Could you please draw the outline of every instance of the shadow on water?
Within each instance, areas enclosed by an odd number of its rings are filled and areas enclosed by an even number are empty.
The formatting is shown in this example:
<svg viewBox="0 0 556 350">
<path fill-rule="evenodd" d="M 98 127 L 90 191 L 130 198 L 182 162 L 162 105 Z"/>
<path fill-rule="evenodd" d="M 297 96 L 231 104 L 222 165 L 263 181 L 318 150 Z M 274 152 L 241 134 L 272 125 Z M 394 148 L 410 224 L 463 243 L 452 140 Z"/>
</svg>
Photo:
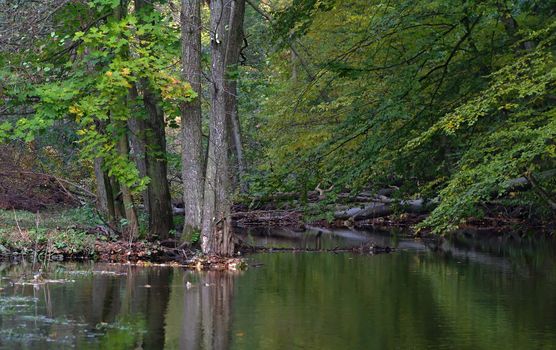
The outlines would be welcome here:
<svg viewBox="0 0 556 350">
<path fill-rule="evenodd" d="M 370 243 L 399 248 L 395 253 L 375 256 L 362 254 L 300 253 L 255 254 L 247 258 L 253 267 L 242 273 L 186 271 L 180 268 L 160 267 L 143 268 L 124 265 L 63 263 L 52 264 L 42 277 L 36 277 L 37 268 L 30 265 L 0 265 L 0 349 L 283 349 L 556 349 L 556 246 L 552 240 L 524 237 L 476 237 L 469 233 L 456 235 L 443 240 L 421 241 L 407 238 L 402 232 L 311 231 L 302 233 L 285 230 L 275 232 L 243 232 L 243 238 L 261 244 L 278 244 L 301 247 L 319 244 L 323 247 L 352 246 Z"/>
</svg>

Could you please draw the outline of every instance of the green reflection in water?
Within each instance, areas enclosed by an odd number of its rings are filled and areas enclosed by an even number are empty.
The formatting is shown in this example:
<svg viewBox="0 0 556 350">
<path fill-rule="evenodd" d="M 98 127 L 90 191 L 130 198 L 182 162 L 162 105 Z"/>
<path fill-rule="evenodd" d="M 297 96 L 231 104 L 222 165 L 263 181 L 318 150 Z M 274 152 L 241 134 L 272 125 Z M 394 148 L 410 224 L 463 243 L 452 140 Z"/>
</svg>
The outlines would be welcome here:
<svg viewBox="0 0 556 350">
<path fill-rule="evenodd" d="M 515 271 L 508 271 L 497 265 L 486 265 L 428 254 L 401 253 L 371 257 L 347 255 L 295 254 L 259 255 L 257 259 L 265 264 L 264 268 L 244 274 L 237 282 L 238 288 L 233 304 L 234 312 L 232 337 L 234 349 L 287 349 L 298 348 L 327 349 L 415 349 L 438 348 L 481 349 L 556 349 L 556 278 L 554 269 L 545 271 L 544 275 L 528 276 Z"/>
<path fill-rule="evenodd" d="M 556 275 L 554 246 L 549 244 L 525 249 L 503 248 L 483 242 L 480 251 L 461 250 L 465 242 L 442 248 L 444 253 L 402 251 L 387 255 L 370 256 L 345 254 L 308 253 L 304 254 L 282 253 L 254 255 L 248 259 L 264 265 L 241 273 L 193 272 L 175 268 L 139 268 L 122 265 L 82 264 L 53 264 L 47 272 L 49 278 L 67 279 L 72 282 L 36 286 L 14 284 L 19 281 L 32 279 L 34 269 L 28 265 L 0 265 L 0 349 L 269 349 L 556 349 Z"/>
</svg>

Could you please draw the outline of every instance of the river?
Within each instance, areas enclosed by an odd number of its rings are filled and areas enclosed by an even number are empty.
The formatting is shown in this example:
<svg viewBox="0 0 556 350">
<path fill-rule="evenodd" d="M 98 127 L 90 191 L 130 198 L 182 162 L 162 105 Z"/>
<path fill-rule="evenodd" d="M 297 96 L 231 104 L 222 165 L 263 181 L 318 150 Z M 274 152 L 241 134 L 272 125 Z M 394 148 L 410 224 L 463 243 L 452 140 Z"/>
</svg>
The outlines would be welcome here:
<svg viewBox="0 0 556 350">
<path fill-rule="evenodd" d="M 174 267 L 141 267 L 126 265 L 91 263 L 52 263 L 37 278 L 38 267 L 30 264 L 4 264 L 0 266 L 0 349 L 347 349 L 556 349 L 556 245 L 550 240 L 514 237 L 482 239 L 464 236 L 459 239 L 425 243 L 389 233 L 343 231 L 298 233 L 286 230 L 244 232 L 243 239 L 258 245 L 313 247 L 355 246 L 370 242 L 397 248 L 393 253 L 376 255 L 344 253 L 303 253 L 281 252 L 249 255 L 250 268 L 241 272 L 196 272 Z"/>
</svg>

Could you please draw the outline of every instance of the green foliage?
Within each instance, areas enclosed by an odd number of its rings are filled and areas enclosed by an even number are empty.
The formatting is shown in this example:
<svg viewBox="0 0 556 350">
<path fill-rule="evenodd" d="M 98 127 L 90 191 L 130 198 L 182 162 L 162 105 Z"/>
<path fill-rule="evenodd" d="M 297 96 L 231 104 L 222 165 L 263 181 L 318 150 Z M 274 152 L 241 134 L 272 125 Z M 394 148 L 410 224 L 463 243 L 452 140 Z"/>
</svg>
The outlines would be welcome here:
<svg viewBox="0 0 556 350">
<path fill-rule="evenodd" d="M 378 188 L 394 185 L 400 188 L 399 197 L 437 198 L 439 205 L 422 227 L 432 227 L 437 233 L 451 230 L 470 217 L 483 215 L 484 204 L 505 199 L 511 191 L 511 179 L 552 169 L 556 166 L 555 140 L 555 34 L 553 2 L 524 1 L 519 2 L 434 1 L 430 2 L 337 0 L 308 2 L 296 1 L 274 13 L 275 20 L 270 28 L 280 49 L 268 56 L 270 63 L 258 67 L 268 78 L 259 104 L 251 110 L 260 112 L 257 122 L 263 157 L 252 177 L 255 191 L 259 193 L 293 190 L 302 192 L 322 182 L 335 183 L 335 189 L 356 192 L 362 188 Z M 529 207 L 547 208 L 545 201 L 539 196 L 523 195 Z M 548 194 L 555 192 L 554 181 L 547 179 L 542 185 Z M 298 49 L 294 55 L 288 45 Z"/>
<path fill-rule="evenodd" d="M 420 227 L 432 227 L 437 233 L 451 230 L 472 217 L 481 217 L 492 202 L 539 208 L 534 213 L 551 213 L 550 198 L 556 189 L 554 176 L 540 179 L 536 188 L 515 194 L 511 179 L 538 174 L 556 168 L 555 121 L 555 1 L 472 1 L 294 0 L 258 4 L 267 18 L 247 6 L 245 29 L 248 45 L 241 50 L 246 63 L 230 70 L 230 78 L 237 78 L 247 162 L 252 167 L 246 177 L 252 195 L 264 196 L 277 191 L 297 191 L 304 196 L 319 183 L 335 184 L 334 190 L 356 193 L 360 190 L 397 186 L 396 197 L 433 199 L 438 206 Z M 128 120 L 146 118 L 141 92 L 145 87 L 160 96 L 169 128 L 178 128 L 179 104 L 197 97 L 187 82 L 180 80 L 180 34 L 164 0 L 135 12 L 129 1 L 93 0 L 67 3 L 52 18 L 52 28 L 26 48 L 0 51 L 0 110 L 8 115 L 0 121 L 0 141 L 56 143 L 51 129 L 64 129 L 64 141 L 56 147 L 76 147 L 85 163 L 101 157 L 108 173 L 136 194 L 145 189 L 150 179 L 141 177 L 131 157 L 119 150 L 120 141 L 128 134 Z M 162 149 L 156 155 L 168 159 L 172 171 L 180 168 L 180 156 L 166 156 Z M 307 214 L 322 217 L 321 208 L 307 208 Z M 202 32 L 203 47 L 210 45 L 210 33 Z M 210 60 L 203 50 L 203 66 L 210 66 Z"/>
<path fill-rule="evenodd" d="M 200 242 L 201 232 L 197 230 L 197 231 L 192 232 L 190 236 L 190 243 L 194 245 L 199 243 Z"/>
<path fill-rule="evenodd" d="M 155 11 L 147 15 L 105 16 L 105 20 L 85 31 L 78 30 L 74 27 L 67 29 L 68 33 L 64 38 L 77 48 L 73 55 L 65 55 L 66 62 L 53 61 L 57 68 L 52 71 L 47 65 L 48 78 L 38 84 L 26 84 L 20 93 L 13 89 L 10 93 L 27 98 L 32 96 L 35 101 L 33 117 L 29 118 L 20 118 L 14 124 L 7 122 L 0 124 L 0 140 L 19 139 L 29 142 L 35 139 L 37 135 L 62 120 L 71 119 L 76 125 L 81 157 L 88 160 L 102 157 L 105 168 L 122 183 L 138 193 L 148 184 L 149 178 L 141 178 L 134 164 L 127 155 L 118 152 L 117 142 L 127 130 L 126 123 L 132 116 L 142 118 L 144 111 L 134 107 L 140 100 L 131 98 L 130 89 L 138 85 L 147 85 L 160 94 L 164 101 L 165 109 L 172 111 L 175 118 L 179 103 L 196 97 L 189 84 L 179 80 L 179 73 L 168 69 L 179 61 L 179 34 L 168 19 Z M 92 13 L 101 14 L 119 5 L 120 1 L 97 0 L 90 3 Z M 48 52 L 42 57 L 58 57 L 60 47 L 45 47 Z M 30 64 L 40 66 L 42 61 L 37 61 Z M 53 33 L 52 37 L 58 38 L 58 34 Z"/>
</svg>

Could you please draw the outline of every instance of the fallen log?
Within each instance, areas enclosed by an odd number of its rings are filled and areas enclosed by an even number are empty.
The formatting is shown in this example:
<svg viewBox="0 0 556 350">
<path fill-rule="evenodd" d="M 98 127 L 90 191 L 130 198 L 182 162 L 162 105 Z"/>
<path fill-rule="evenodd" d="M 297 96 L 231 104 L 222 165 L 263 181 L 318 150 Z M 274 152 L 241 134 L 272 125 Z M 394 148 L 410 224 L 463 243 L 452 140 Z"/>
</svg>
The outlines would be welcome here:
<svg viewBox="0 0 556 350">
<path fill-rule="evenodd" d="M 424 199 L 404 200 L 397 202 L 388 198 L 384 198 L 379 201 L 368 203 L 361 207 L 354 207 L 343 210 L 337 211 L 333 214 L 335 219 L 344 220 L 354 220 L 356 221 L 379 217 L 387 216 L 393 213 L 396 205 L 402 207 L 404 212 L 411 213 L 421 213 L 427 210 Z"/>
<path fill-rule="evenodd" d="M 531 187 L 531 180 L 524 176 L 518 178 L 512 179 L 507 181 L 507 187 L 511 190 L 523 190 L 527 189 Z M 556 176 L 556 169 L 549 170 L 534 174 L 535 179 L 543 180 Z"/>
<path fill-rule="evenodd" d="M 232 213 L 232 218 L 234 222 L 234 225 L 243 227 L 258 226 L 299 226 L 302 222 L 301 213 L 297 211 L 283 210 L 264 210 L 266 211 L 256 210 L 257 211 L 236 212 Z"/>
</svg>

